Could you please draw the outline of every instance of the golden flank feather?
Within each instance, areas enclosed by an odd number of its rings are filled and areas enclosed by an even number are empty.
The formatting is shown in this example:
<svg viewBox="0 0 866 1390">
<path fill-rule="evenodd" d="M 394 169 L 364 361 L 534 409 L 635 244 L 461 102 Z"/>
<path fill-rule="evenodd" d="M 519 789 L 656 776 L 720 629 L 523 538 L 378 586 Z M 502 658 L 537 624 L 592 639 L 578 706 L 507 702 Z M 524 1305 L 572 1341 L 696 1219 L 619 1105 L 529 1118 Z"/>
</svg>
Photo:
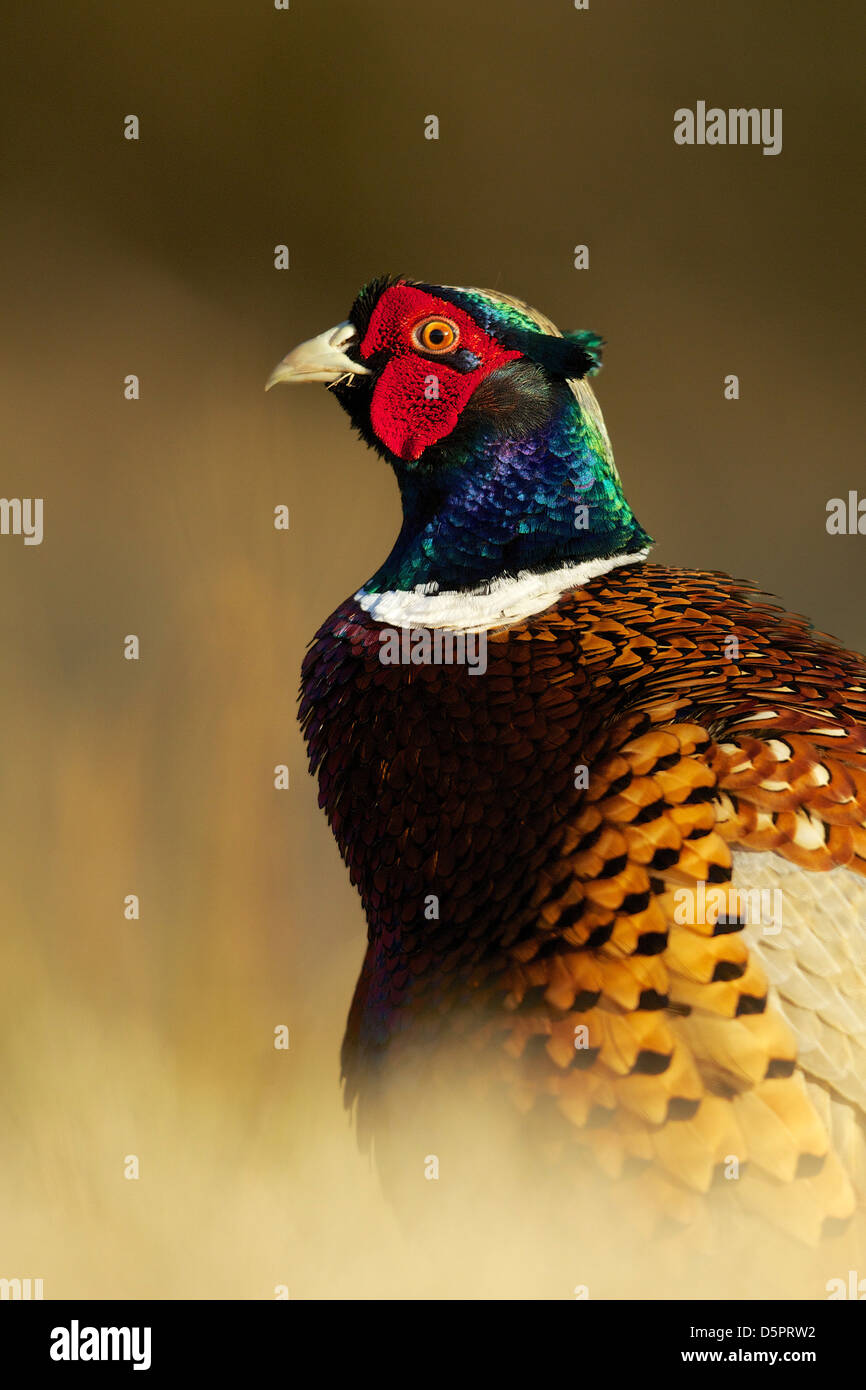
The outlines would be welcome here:
<svg viewBox="0 0 866 1390">
<path fill-rule="evenodd" d="M 536 895 L 538 934 L 513 949 L 507 1003 L 515 1015 L 505 1051 L 516 1059 L 539 1037 L 551 1066 L 540 1083 L 570 1127 L 570 1144 L 592 1155 L 606 1175 L 642 1192 L 660 1214 L 690 1224 L 697 1214 L 686 1193 L 706 1194 L 736 1167 L 736 1200 L 801 1239 L 814 1242 L 852 1217 L 866 1172 L 866 731 L 861 721 L 823 704 L 791 708 L 789 686 L 782 706 L 757 699 L 727 722 L 718 742 L 700 723 L 676 721 L 679 710 L 696 707 L 693 694 L 672 698 L 661 679 L 662 698 L 640 700 L 608 734 L 592 768 L 585 800 L 564 829 L 556 860 L 539 874 Z M 607 612 L 581 638 L 588 660 L 610 670 L 643 662 L 637 632 Z M 847 701 L 861 710 L 863 692 L 853 683 Z M 574 614 L 545 615 L 551 629 Z M 511 1067 L 512 1082 L 525 1091 L 526 1078 Z"/>
</svg>

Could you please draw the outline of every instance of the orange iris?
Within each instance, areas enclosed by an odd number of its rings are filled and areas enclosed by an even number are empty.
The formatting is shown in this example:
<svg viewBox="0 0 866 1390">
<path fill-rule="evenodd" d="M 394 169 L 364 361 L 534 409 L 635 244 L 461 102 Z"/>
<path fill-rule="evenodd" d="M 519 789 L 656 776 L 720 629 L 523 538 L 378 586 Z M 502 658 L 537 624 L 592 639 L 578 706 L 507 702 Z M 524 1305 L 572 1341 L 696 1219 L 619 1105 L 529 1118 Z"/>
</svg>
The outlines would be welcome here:
<svg viewBox="0 0 866 1390">
<path fill-rule="evenodd" d="M 439 317 L 430 317 L 416 325 L 413 331 L 413 336 L 416 346 L 429 353 L 443 353 L 453 350 L 459 340 L 459 330 L 455 322 Z"/>
</svg>

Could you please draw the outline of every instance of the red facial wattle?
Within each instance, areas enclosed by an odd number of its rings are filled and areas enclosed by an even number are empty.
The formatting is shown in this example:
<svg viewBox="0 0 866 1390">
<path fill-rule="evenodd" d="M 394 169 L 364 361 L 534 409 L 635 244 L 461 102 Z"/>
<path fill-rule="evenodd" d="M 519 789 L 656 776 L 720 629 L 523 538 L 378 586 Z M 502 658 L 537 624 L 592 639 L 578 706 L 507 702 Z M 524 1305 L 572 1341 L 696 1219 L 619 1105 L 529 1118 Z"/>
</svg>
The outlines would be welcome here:
<svg viewBox="0 0 866 1390">
<path fill-rule="evenodd" d="M 389 355 L 374 388 L 370 410 L 371 424 L 378 437 L 399 459 L 416 461 L 427 448 L 452 432 L 466 404 L 482 379 L 505 363 L 520 357 L 519 351 L 506 349 L 495 339 L 485 333 L 464 310 L 429 293 L 407 285 L 397 285 L 387 289 L 376 304 L 359 351 L 365 361 L 381 351 Z M 413 336 L 413 330 L 426 319 L 437 315 L 456 327 L 460 337 L 456 348 L 464 355 L 462 361 L 477 359 L 478 365 L 467 371 L 448 364 L 447 355 L 424 355 Z"/>
</svg>

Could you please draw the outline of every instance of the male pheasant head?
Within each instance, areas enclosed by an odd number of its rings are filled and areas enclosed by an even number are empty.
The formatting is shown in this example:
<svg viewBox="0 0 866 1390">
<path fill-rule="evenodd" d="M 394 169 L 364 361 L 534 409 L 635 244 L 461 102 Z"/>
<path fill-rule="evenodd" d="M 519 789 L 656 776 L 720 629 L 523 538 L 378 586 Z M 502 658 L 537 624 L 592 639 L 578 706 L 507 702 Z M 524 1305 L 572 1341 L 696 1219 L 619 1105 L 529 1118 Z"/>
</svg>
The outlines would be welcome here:
<svg viewBox="0 0 866 1390">
<path fill-rule="evenodd" d="M 361 592 L 365 596 L 387 593 L 461 594 L 473 597 L 527 576 L 568 574 L 562 587 L 574 587 L 572 570 L 591 565 L 593 573 L 644 555 L 650 542 L 625 499 L 598 404 L 586 378 L 600 368 L 602 340 L 591 332 L 561 333 L 549 320 L 520 301 L 492 291 L 449 287 L 389 276 L 369 282 L 359 293 L 345 322 L 293 350 L 276 368 L 268 382 L 324 381 L 337 397 L 366 442 L 388 460 L 397 475 L 403 503 L 404 525 L 389 558 Z"/>
</svg>

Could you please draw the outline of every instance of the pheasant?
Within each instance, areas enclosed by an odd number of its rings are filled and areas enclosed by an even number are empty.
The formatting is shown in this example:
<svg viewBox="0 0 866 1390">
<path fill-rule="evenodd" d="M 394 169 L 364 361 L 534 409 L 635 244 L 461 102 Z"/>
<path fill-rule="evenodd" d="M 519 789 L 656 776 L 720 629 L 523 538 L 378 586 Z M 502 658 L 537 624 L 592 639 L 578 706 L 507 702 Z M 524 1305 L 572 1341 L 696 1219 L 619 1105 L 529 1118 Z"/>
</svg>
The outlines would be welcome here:
<svg viewBox="0 0 866 1390">
<path fill-rule="evenodd" d="M 503 294 L 384 276 L 363 287 L 343 324 L 293 349 L 268 382 L 325 382 L 365 442 L 393 466 L 401 493 L 403 526 L 385 563 L 320 627 L 303 664 L 300 717 L 323 806 L 368 918 L 368 944 L 341 1051 L 345 1101 L 381 1157 L 404 1106 L 422 1113 L 462 1087 L 473 1104 L 491 1096 L 560 1168 L 591 1166 L 629 1200 L 685 1228 L 732 1175 L 738 1201 L 811 1243 L 846 1225 L 866 1192 L 866 660 L 727 575 L 650 563 L 651 540 L 626 500 L 590 377 L 600 368 L 602 341 L 590 332 L 565 332 L 521 301 Z M 431 658 L 418 633 L 484 642 L 485 662 Z M 384 638 L 409 633 L 402 660 L 383 660 Z M 388 1103 L 403 1076 L 400 1107 Z"/>
</svg>

